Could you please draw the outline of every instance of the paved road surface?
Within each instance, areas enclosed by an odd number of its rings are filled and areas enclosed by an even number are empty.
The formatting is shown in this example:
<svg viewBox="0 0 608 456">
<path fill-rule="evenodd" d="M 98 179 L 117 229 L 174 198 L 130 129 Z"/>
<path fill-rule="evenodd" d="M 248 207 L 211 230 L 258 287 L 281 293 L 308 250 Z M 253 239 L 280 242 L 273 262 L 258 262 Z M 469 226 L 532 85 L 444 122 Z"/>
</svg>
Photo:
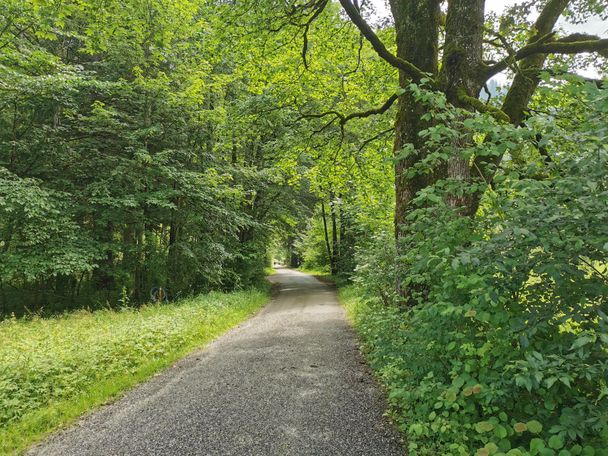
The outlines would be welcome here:
<svg viewBox="0 0 608 456">
<path fill-rule="evenodd" d="M 189 356 L 116 402 L 89 415 L 65 432 L 57 434 L 29 453 L 46 456 L 123 455 L 353 455 L 378 456 L 403 455 L 404 451 L 394 430 L 383 416 L 385 405 L 382 394 L 372 379 L 358 352 L 356 339 L 331 288 L 310 276 L 287 269 L 281 269 L 270 279 L 278 285 L 279 293 L 258 315 L 218 339 L 203 350 Z"/>
</svg>

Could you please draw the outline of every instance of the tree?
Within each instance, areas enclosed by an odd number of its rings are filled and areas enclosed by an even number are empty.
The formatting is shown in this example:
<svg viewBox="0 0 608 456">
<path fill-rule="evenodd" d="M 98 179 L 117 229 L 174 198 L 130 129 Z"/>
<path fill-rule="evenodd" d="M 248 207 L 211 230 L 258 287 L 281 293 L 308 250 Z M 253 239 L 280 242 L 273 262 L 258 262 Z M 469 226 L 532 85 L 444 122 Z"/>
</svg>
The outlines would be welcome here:
<svg viewBox="0 0 608 456">
<path fill-rule="evenodd" d="M 573 35 L 558 38 L 554 29 L 557 21 L 571 2 L 567 0 L 550 0 L 541 9 L 538 18 L 526 33 L 526 44 L 515 51 L 507 44 L 516 37 L 505 37 L 501 31 L 488 30 L 485 25 L 484 0 L 462 0 L 449 2 L 445 16 L 440 12 L 441 1 L 391 1 L 391 8 L 395 23 L 397 57 L 390 54 L 363 20 L 358 10 L 350 0 L 340 1 L 349 16 L 382 57 L 393 66 L 398 67 L 402 88 L 410 81 L 419 82 L 425 78 L 433 89 L 444 93 L 448 102 L 455 106 L 483 112 L 489 110 L 499 119 L 518 126 L 524 119 L 527 107 L 540 81 L 539 77 L 549 53 L 572 54 L 583 52 L 601 52 L 608 49 L 608 40 L 593 36 Z M 404 172 L 428 153 L 420 142 L 419 133 L 429 125 L 420 118 L 426 106 L 407 92 L 399 97 L 399 108 L 395 124 L 396 132 L 395 153 L 399 154 L 405 144 L 413 144 L 417 152 L 408 159 L 396 163 L 396 229 L 398 234 L 411 199 L 423 188 L 445 175 L 468 180 L 476 174 L 474 166 L 481 171 L 477 178 L 490 182 L 503 155 L 490 158 L 474 157 L 474 164 L 469 164 L 458 158 L 453 158 L 450 163 L 443 164 L 430 179 L 407 178 Z M 492 108 L 480 103 L 478 98 L 482 88 L 491 77 L 508 68 L 512 68 L 515 74 L 501 108 Z M 505 45 L 506 55 L 494 63 L 483 59 L 489 52 L 484 47 L 484 39 L 489 35 Z M 463 204 L 465 214 L 473 215 L 478 207 L 481 192 L 469 199 L 457 202 Z M 442 27 L 445 35 L 440 47 L 439 39 Z M 440 64 L 439 48 L 443 51 Z"/>
<path fill-rule="evenodd" d="M 576 55 L 582 53 L 595 53 L 606 57 L 608 39 L 582 34 L 561 35 L 556 26 L 558 19 L 565 15 L 580 21 L 593 14 L 607 16 L 607 10 L 597 1 L 550 0 L 545 2 L 532 2 L 513 8 L 497 21 L 487 21 L 484 0 L 455 0 L 445 3 L 440 0 L 393 0 L 389 2 L 393 20 L 392 37 L 387 36 L 387 30 L 375 31 L 363 17 L 364 10 L 358 1 L 339 0 L 344 12 L 382 60 L 398 71 L 400 89 L 379 107 L 348 114 L 333 111 L 320 114 L 336 116 L 342 128 L 349 121 L 386 112 L 396 100 L 398 104 L 394 125 L 395 137 L 393 151 L 395 159 L 395 233 L 398 243 L 408 229 L 407 218 L 413 207 L 412 202 L 426 189 L 445 179 L 469 184 L 469 189 L 446 195 L 447 201 L 463 215 L 474 216 L 485 192 L 489 187 L 507 149 L 492 154 L 484 153 L 470 157 L 459 153 L 471 145 L 476 134 L 483 134 L 488 142 L 500 140 L 483 131 L 463 131 L 448 159 L 432 157 L 438 151 L 430 149 L 425 131 L 438 125 L 442 120 L 426 114 L 430 111 L 429 96 L 441 95 L 450 107 L 492 116 L 499 124 L 521 125 L 527 116 L 528 107 L 539 84 L 541 72 L 548 69 L 555 72 L 564 72 L 564 65 L 553 66 L 549 55 Z M 322 0 L 292 4 L 289 16 L 292 22 L 304 30 L 304 57 L 308 46 L 306 36 L 312 23 L 330 3 Z M 492 77 L 505 70 L 512 74 L 512 80 L 500 104 L 481 102 L 480 97 L 483 89 Z M 527 19 L 533 5 L 538 8 L 538 17 L 532 24 Z M 422 96 L 415 86 L 424 88 L 429 95 Z M 395 53 L 384 42 L 392 43 L 394 38 Z M 576 68 L 573 60 L 569 66 Z"/>
<path fill-rule="evenodd" d="M 250 52 L 248 45 L 225 49 L 219 14 L 224 5 L 184 0 L 168 3 L 157 0 L 93 3 L 66 0 L 61 2 L 33 1 L 4 2 L 0 7 L 0 247 L 0 312 L 24 313 L 25 308 L 52 311 L 67 307 L 146 302 L 151 287 L 166 286 L 172 295 L 248 286 L 263 276 L 269 242 L 277 229 L 290 222 L 300 203 L 299 189 L 290 181 L 295 173 L 279 152 L 291 134 L 283 112 L 272 110 L 278 96 L 270 91 L 261 94 L 253 69 L 241 63 Z"/>
</svg>

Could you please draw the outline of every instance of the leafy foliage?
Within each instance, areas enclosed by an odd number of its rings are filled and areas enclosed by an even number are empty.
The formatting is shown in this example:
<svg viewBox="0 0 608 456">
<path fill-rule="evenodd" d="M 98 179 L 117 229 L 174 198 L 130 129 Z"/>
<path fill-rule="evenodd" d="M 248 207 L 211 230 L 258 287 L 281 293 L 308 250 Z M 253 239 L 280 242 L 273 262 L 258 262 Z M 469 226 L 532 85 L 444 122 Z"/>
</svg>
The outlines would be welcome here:
<svg viewBox="0 0 608 456">
<path fill-rule="evenodd" d="M 115 305 L 126 298 L 132 303 L 146 302 L 151 286 L 166 286 L 174 297 L 210 290 L 242 288 L 260 280 L 268 260 L 266 250 L 280 219 L 299 205 L 299 190 L 289 183 L 293 175 L 292 162 L 279 156 L 283 135 L 289 135 L 283 111 L 261 117 L 258 113 L 277 103 L 276 96 L 260 94 L 258 82 L 249 78 L 247 65 L 239 66 L 248 49 L 233 48 L 222 53 L 221 6 L 185 0 L 171 3 L 150 1 L 145 8 L 139 1 L 92 4 L 77 2 L 9 2 L 0 9 L 2 44 L 0 48 L 0 276 L 0 313 L 51 312 L 76 307 Z"/>
<path fill-rule="evenodd" d="M 608 336 L 606 255 L 607 251 L 608 161 L 606 118 L 608 97 L 605 90 L 577 82 L 553 88 L 566 100 L 576 97 L 577 129 L 567 117 L 558 122 L 542 114 L 529 120 L 529 130 L 497 130 L 492 122 L 493 141 L 478 143 L 490 149 L 500 134 L 521 139 L 513 144 L 513 155 L 521 151 L 530 132 L 541 129 L 553 159 L 548 164 L 533 156 L 523 163 L 506 163 L 498 174 L 493 190 L 485 195 L 480 215 L 473 219 L 464 218 L 446 202 L 459 191 L 476 191 L 447 179 L 417 197 L 417 205 L 408 216 L 408 234 L 402 240 L 395 273 L 412 292 L 413 307 L 386 306 L 382 299 L 359 300 L 348 290 L 345 295 L 366 342 L 371 362 L 389 388 L 396 419 L 409 438 L 410 454 L 604 454 L 608 444 L 607 350 Z M 376 243 L 372 251 L 360 254 L 359 280 L 371 296 L 378 296 L 378 288 L 389 284 L 374 278 L 380 264 L 391 269 L 392 258 L 379 256 Z M 430 140 L 438 143 L 459 134 L 444 123 L 442 132 L 429 131 Z M 481 131 L 482 124 L 472 118 L 463 122 Z M 496 144 L 506 144 L 504 137 Z"/>
</svg>

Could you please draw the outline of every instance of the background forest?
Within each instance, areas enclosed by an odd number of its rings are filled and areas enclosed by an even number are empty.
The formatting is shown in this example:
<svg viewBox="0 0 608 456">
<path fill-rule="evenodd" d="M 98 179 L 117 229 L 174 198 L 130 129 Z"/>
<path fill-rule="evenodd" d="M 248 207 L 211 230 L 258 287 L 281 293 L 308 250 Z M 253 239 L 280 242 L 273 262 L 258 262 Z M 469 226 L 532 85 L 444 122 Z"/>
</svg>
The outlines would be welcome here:
<svg viewBox="0 0 608 456">
<path fill-rule="evenodd" d="M 564 32 L 557 19 L 578 23 L 607 18 L 608 5 L 602 0 L 554 0 L 523 2 L 499 15 L 484 13 L 484 1 L 390 1 L 390 19 L 381 22 L 370 4 L 347 0 L 271 1 L 130 0 L 126 1 L 10 0 L 0 3 L 0 314 L 6 317 L 137 305 L 150 301 L 150 289 L 161 286 L 175 299 L 213 290 L 233 291 L 260 284 L 273 256 L 292 266 L 331 273 L 338 281 L 342 299 L 362 337 L 368 359 L 388 389 L 392 418 L 406 436 L 411 455 L 608 455 L 608 143 L 607 38 Z"/>
</svg>

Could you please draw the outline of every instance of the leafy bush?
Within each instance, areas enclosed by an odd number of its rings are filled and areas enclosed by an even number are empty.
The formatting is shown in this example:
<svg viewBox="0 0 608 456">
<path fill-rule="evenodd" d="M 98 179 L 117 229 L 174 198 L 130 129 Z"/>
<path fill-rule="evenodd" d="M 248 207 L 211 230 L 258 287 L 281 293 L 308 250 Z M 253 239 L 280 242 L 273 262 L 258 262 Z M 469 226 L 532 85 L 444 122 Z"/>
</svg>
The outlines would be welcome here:
<svg viewBox="0 0 608 456">
<path fill-rule="evenodd" d="M 410 295 L 402 306 L 386 305 L 386 299 L 378 299 L 377 264 L 389 263 L 383 255 L 362 252 L 359 283 L 365 288 L 367 299 L 355 297 L 361 290 L 342 291 L 367 347 L 370 361 L 388 387 L 394 418 L 408 437 L 410 455 L 607 455 L 608 451 L 608 271 L 608 160 L 606 118 L 608 95 L 603 91 L 575 86 L 577 96 L 584 98 L 593 109 L 577 118 L 585 128 L 567 132 L 553 125 L 552 119 L 533 119 L 546 132 L 545 139 L 555 158 L 549 163 L 530 162 L 503 168 L 475 218 L 462 217 L 446 202 L 455 189 L 449 182 L 427 189 L 418 199 L 419 205 L 408 216 L 408 226 L 400 247 L 396 269 Z"/>
</svg>

